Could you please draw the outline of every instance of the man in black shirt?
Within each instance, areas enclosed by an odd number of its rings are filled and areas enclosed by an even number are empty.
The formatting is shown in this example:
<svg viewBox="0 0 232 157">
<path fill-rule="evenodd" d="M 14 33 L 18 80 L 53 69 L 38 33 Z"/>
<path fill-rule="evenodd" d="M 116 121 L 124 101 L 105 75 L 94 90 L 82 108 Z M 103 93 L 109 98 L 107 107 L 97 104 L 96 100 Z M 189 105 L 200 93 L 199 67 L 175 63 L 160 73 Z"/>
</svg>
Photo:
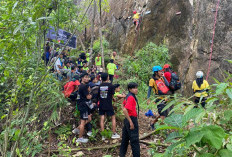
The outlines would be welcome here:
<svg viewBox="0 0 232 157">
<path fill-rule="evenodd" d="M 78 109 L 80 112 L 80 116 L 81 122 L 79 126 L 80 131 L 79 133 L 79 137 L 76 142 L 87 143 L 88 141 L 88 139 L 83 138 L 83 137 L 85 126 L 88 122 L 88 118 L 89 120 L 90 118 L 88 111 L 88 107 L 86 103 L 87 102 L 90 100 L 91 100 L 92 96 L 91 96 L 89 91 L 87 85 L 89 81 L 89 77 L 87 73 L 83 73 L 81 76 L 81 85 L 79 87 L 79 96 L 77 96 L 81 99 L 78 99 Z"/>
<path fill-rule="evenodd" d="M 105 113 L 107 116 L 111 116 L 112 122 L 112 129 L 113 133 L 112 137 L 113 139 L 120 138 L 120 137 L 116 132 L 116 120 L 115 115 L 112 104 L 112 100 L 114 95 L 114 86 L 110 83 L 109 82 L 109 78 L 108 73 L 102 73 L 101 76 L 102 82 L 99 87 L 98 95 L 99 101 L 99 109 L 100 121 L 101 131 L 104 131 L 104 125 Z M 105 140 L 105 138 L 106 137 L 102 136 L 102 140 Z"/>
</svg>

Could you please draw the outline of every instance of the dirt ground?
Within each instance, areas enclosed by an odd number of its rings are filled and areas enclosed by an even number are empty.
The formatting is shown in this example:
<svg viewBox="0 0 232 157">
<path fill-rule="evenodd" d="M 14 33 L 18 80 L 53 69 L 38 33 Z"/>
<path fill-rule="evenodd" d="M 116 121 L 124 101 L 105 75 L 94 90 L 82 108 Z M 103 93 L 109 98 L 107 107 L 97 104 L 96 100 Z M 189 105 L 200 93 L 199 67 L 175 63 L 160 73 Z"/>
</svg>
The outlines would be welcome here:
<svg viewBox="0 0 232 157">
<path fill-rule="evenodd" d="M 118 157 L 119 155 L 119 147 L 120 146 L 108 149 L 88 150 L 86 150 L 72 151 L 70 156 L 78 156 L 79 152 L 84 157 L 102 157 L 105 155 L 110 155 L 113 157 Z M 77 147 L 84 148 L 103 147 L 117 144 L 121 142 L 121 138 L 117 140 L 109 139 L 104 140 L 106 141 L 102 141 L 100 135 L 97 136 L 97 141 L 91 141 L 86 144 L 79 144 L 79 146 L 78 147 L 72 144 L 71 141 L 69 144 L 71 148 L 79 148 Z M 138 121 L 139 119 L 139 136 L 141 137 L 151 132 L 152 131 L 149 126 L 150 120 L 153 118 L 149 118 L 145 116 L 145 112 L 141 110 L 140 115 Z M 154 142 L 154 144 L 157 142 L 162 141 L 160 142 L 161 144 L 164 139 L 158 134 L 154 134 L 144 139 L 143 140 L 143 141 L 150 142 Z M 151 156 L 149 152 L 150 147 L 148 145 L 140 143 L 141 157 L 149 157 Z M 59 142 L 56 137 L 54 133 L 52 138 L 51 145 L 51 149 L 57 149 L 57 146 Z M 123 122 L 118 120 L 117 121 L 117 133 L 121 135 L 121 133 L 123 126 Z M 164 148 L 160 146 L 159 148 L 159 146 L 155 148 L 155 152 L 159 153 L 160 152 L 164 152 Z M 132 157 L 132 152 L 130 147 L 129 145 L 126 157 Z M 74 138 L 75 135 L 72 135 L 72 137 L 70 137 L 70 141 Z M 120 118 L 123 119 L 123 117 Z"/>
</svg>

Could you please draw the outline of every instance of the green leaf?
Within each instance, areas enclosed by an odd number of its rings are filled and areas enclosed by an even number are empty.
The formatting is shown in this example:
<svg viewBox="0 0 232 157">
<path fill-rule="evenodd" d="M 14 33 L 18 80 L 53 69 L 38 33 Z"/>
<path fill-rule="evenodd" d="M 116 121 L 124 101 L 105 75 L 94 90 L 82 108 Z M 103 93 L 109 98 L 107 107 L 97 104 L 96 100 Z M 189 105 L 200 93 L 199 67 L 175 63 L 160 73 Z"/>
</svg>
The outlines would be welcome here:
<svg viewBox="0 0 232 157">
<path fill-rule="evenodd" d="M 232 151 L 225 149 L 223 149 L 219 151 L 219 155 L 222 157 L 232 157 Z"/>
<path fill-rule="evenodd" d="M 226 147 L 228 150 L 232 151 L 232 144 L 227 144 Z"/>
<path fill-rule="evenodd" d="M 169 125 L 176 127 L 182 128 L 182 121 L 183 115 L 179 114 L 172 114 L 172 115 L 166 118 L 165 118 L 164 122 Z"/>
<path fill-rule="evenodd" d="M 13 33 L 14 35 L 20 30 L 23 25 L 23 23 L 22 23 L 18 25 L 15 29 Z"/>
<path fill-rule="evenodd" d="M 17 5 L 19 1 L 16 1 L 12 9 L 13 11 Z"/>
<path fill-rule="evenodd" d="M 193 108 L 193 109 L 186 113 L 183 118 L 183 126 L 185 126 L 190 119 L 194 119 L 200 114 L 205 111 L 204 110 L 203 108 Z"/>
<path fill-rule="evenodd" d="M 227 88 L 229 84 L 227 83 L 223 83 L 219 84 L 216 88 L 216 95 L 219 95 L 223 93 L 226 88 Z"/>
<path fill-rule="evenodd" d="M 189 148 L 189 146 L 201 141 L 202 137 L 204 136 L 204 132 L 203 132 L 199 130 L 193 130 L 195 131 L 190 131 L 186 137 L 186 144 Z"/>
<path fill-rule="evenodd" d="M 217 149 L 220 149 L 222 147 L 222 143 L 225 136 L 226 135 L 224 131 L 221 127 L 213 125 L 209 125 L 211 126 L 207 126 L 202 129 L 202 130 L 204 133 L 204 135 L 202 139 L 203 141 L 209 144 Z"/>
<path fill-rule="evenodd" d="M 232 89 L 226 89 L 226 92 L 229 98 L 232 99 Z"/>
<path fill-rule="evenodd" d="M 174 149 L 179 145 L 185 142 L 186 141 L 179 141 L 177 142 L 176 142 L 169 146 L 167 149 L 168 152 L 172 152 L 173 150 Z"/>
<path fill-rule="evenodd" d="M 209 153 L 203 153 L 205 154 L 201 154 L 200 157 L 215 157 L 213 154 Z"/>
<path fill-rule="evenodd" d="M 163 112 L 169 108 L 174 104 L 176 103 L 176 100 L 173 100 L 167 104 L 162 110 L 161 112 Z"/>
<path fill-rule="evenodd" d="M 230 120 L 232 117 L 232 110 L 228 110 L 224 112 L 224 117 L 226 120 Z"/>
<path fill-rule="evenodd" d="M 43 20 L 47 19 L 48 20 L 52 19 L 52 17 L 41 17 L 36 20 Z"/>
<path fill-rule="evenodd" d="M 171 133 L 170 133 L 166 139 L 166 142 L 168 142 L 174 139 L 179 138 L 184 136 L 178 132 L 173 132 Z"/>
<path fill-rule="evenodd" d="M 161 125 L 157 127 L 156 131 L 163 130 L 173 130 L 171 129 L 179 130 L 180 128 L 166 125 Z"/>
</svg>

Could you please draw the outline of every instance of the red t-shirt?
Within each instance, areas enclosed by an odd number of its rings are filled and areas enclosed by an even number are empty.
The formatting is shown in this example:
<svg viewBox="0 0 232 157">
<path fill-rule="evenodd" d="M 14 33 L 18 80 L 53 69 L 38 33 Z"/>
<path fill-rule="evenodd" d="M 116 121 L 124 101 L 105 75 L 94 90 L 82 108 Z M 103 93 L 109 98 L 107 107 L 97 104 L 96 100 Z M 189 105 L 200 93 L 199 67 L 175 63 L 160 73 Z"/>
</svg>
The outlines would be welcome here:
<svg viewBox="0 0 232 157">
<path fill-rule="evenodd" d="M 129 116 L 137 117 L 136 106 L 137 103 L 136 102 L 135 98 L 133 96 L 129 96 L 126 101 L 125 99 L 123 103 L 123 104 L 126 109 L 127 109 Z"/>
<path fill-rule="evenodd" d="M 64 87 L 64 91 L 63 92 L 66 98 L 70 96 L 73 91 L 74 91 L 75 87 L 76 86 L 80 85 L 80 83 L 77 79 L 75 82 L 71 81 L 67 83 L 66 84 Z"/>
<path fill-rule="evenodd" d="M 171 73 L 169 72 L 165 72 L 164 75 L 168 82 L 170 83 L 171 79 Z"/>
</svg>

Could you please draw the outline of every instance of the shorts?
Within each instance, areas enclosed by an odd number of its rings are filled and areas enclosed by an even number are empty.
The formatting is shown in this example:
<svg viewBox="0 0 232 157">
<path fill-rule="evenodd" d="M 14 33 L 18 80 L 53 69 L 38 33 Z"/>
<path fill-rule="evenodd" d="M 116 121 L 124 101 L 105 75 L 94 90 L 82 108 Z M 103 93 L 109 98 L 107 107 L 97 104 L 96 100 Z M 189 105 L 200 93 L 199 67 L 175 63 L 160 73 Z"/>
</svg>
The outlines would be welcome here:
<svg viewBox="0 0 232 157">
<path fill-rule="evenodd" d="M 87 103 L 82 103 L 84 102 L 80 103 L 78 106 L 78 110 L 80 111 L 80 119 L 83 120 L 88 120 L 88 116 L 90 113 L 89 114 L 89 109 L 87 105 L 85 104 Z"/>
<path fill-rule="evenodd" d="M 169 109 L 166 110 L 162 112 L 162 111 L 166 105 L 165 102 L 166 101 L 162 101 L 161 103 L 157 105 L 158 112 L 160 116 L 164 116 L 167 117 L 168 115 L 168 113 Z M 160 101 L 159 99 L 158 103 Z"/>
<path fill-rule="evenodd" d="M 115 115 L 114 110 L 99 110 L 99 115 L 105 115 L 106 113 L 107 116 L 111 116 Z"/>
</svg>

